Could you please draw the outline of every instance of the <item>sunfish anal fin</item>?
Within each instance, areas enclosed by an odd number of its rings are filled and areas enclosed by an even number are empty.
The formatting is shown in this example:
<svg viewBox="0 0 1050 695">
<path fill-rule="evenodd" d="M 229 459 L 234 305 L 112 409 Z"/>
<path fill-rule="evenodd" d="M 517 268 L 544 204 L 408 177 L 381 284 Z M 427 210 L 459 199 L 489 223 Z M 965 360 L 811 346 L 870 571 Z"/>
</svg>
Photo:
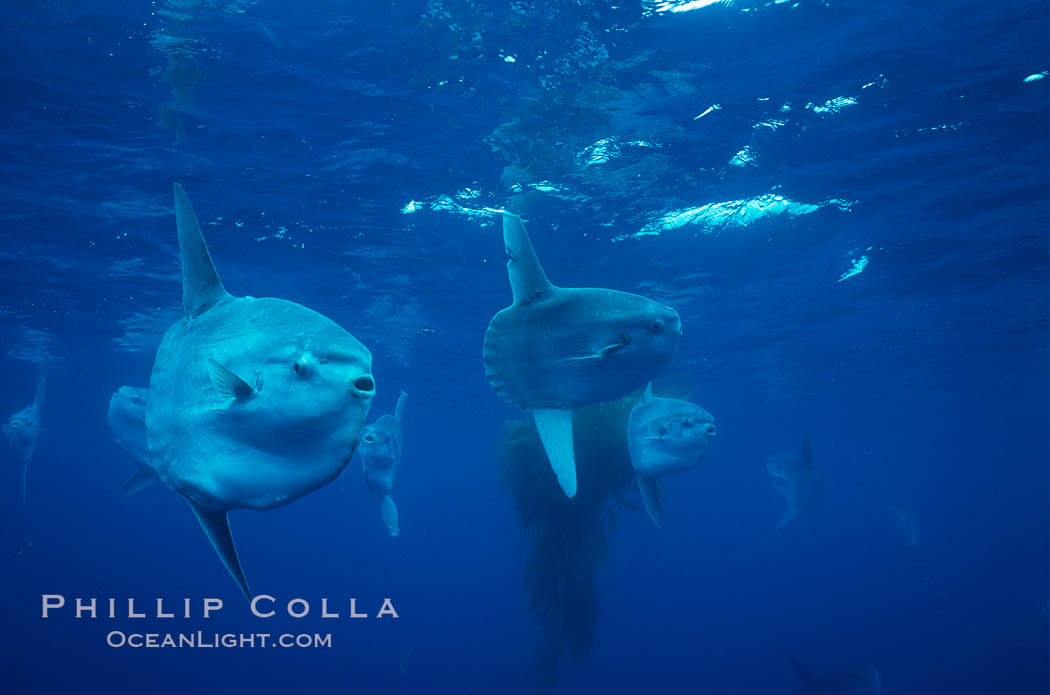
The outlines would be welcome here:
<svg viewBox="0 0 1050 695">
<path fill-rule="evenodd" d="M 389 536 L 399 536 L 398 513 L 397 508 L 391 496 L 387 495 L 380 499 L 380 509 L 382 518 L 388 530 Z"/>
<path fill-rule="evenodd" d="M 208 309 L 217 301 L 228 295 L 214 267 L 196 216 L 188 197 L 181 185 L 175 183 L 174 187 L 176 219 L 183 277 L 183 304 L 186 317 L 193 317 Z"/>
<path fill-rule="evenodd" d="M 638 476 L 637 480 L 643 503 L 650 518 L 657 528 L 662 528 L 662 501 L 661 494 L 656 479 Z"/>
<path fill-rule="evenodd" d="M 226 511 L 209 510 L 189 501 L 191 508 L 197 517 L 200 524 L 226 568 L 237 583 L 247 598 L 251 599 L 252 595 L 249 589 L 237 556 L 229 525 Z"/>
<path fill-rule="evenodd" d="M 505 248 L 508 258 L 507 264 L 509 279 L 513 295 L 513 302 L 517 305 L 526 304 L 550 292 L 553 288 L 540 265 L 521 220 L 517 215 L 505 212 L 503 216 L 503 232 Z"/>
<path fill-rule="evenodd" d="M 255 391 L 253 387 L 233 372 L 213 359 L 207 358 L 206 363 L 212 384 L 223 396 L 241 399 L 250 397 Z"/>
<path fill-rule="evenodd" d="M 573 410 L 549 409 L 538 409 L 533 411 L 534 420 L 543 445 L 560 486 L 569 498 L 575 497 L 577 489 L 577 482 L 574 452 L 573 430 L 572 426 Z"/>
<path fill-rule="evenodd" d="M 159 482 L 159 479 L 153 471 L 143 468 L 137 468 L 124 484 L 121 491 L 122 495 L 131 495 L 154 483 Z"/>
<path fill-rule="evenodd" d="M 800 513 L 800 509 L 793 505 L 789 505 L 774 530 L 774 531 L 778 531 L 785 525 L 795 518 Z"/>
</svg>

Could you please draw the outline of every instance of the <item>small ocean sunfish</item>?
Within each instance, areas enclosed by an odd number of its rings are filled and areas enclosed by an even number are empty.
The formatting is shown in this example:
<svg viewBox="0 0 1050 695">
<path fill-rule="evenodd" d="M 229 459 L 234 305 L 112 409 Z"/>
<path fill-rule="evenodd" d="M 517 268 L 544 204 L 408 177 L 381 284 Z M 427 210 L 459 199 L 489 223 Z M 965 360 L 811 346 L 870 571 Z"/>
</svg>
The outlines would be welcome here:
<svg viewBox="0 0 1050 695">
<path fill-rule="evenodd" d="M 6 424 L 0 426 L 0 430 L 9 438 L 11 451 L 17 462 L 21 464 L 22 474 L 21 496 L 23 505 L 27 504 L 27 479 L 29 462 L 35 450 L 39 434 L 44 430 L 40 426 L 40 415 L 45 399 L 47 372 L 40 369 L 34 401 L 31 405 L 12 415 Z"/>
<path fill-rule="evenodd" d="M 800 454 L 781 453 L 771 456 L 767 461 L 766 468 L 772 485 L 787 502 L 788 507 L 774 529 L 778 530 L 801 513 L 815 507 L 823 496 L 824 486 L 822 474 L 815 468 L 812 450 L 808 437 L 804 437 Z"/>
<path fill-rule="evenodd" d="M 662 526 L 661 498 L 656 478 L 677 474 L 698 466 L 707 454 L 716 434 L 713 417 L 701 407 L 687 401 L 653 396 L 650 382 L 641 398 L 632 409 L 628 421 L 628 442 L 631 459 L 643 501 L 651 519 L 658 528 Z"/>
<path fill-rule="evenodd" d="M 403 446 L 403 430 L 401 421 L 407 394 L 402 390 L 393 415 L 383 415 L 370 425 L 363 428 L 358 448 L 362 462 L 364 480 L 371 492 L 379 498 L 381 515 L 390 535 L 399 536 L 398 510 L 390 495 L 399 469 Z"/>
</svg>

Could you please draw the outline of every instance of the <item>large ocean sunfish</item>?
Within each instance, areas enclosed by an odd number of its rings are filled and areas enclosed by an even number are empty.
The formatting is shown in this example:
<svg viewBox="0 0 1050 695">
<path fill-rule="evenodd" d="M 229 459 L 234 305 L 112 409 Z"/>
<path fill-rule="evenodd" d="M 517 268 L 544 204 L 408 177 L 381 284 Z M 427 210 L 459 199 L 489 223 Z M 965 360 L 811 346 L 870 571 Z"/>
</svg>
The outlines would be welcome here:
<svg viewBox="0 0 1050 695">
<path fill-rule="evenodd" d="M 407 394 L 402 390 L 393 415 L 383 415 L 370 425 L 363 428 L 358 449 L 362 464 L 364 480 L 370 491 L 379 498 L 381 516 L 391 536 L 399 536 L 398 511 L 391 494 L 399 468 L 403 449 L 403 436 L 402 417 Z"/>
<path fill-rule="evenodd" d="M 39 373 L 34 402 L 30 405 L 10 416 L 7 423 L 0 426 L 0 430 L 9 438 L 10 446 L 13 456 L 21 466 L 21 497 L 23 505 L 27 505 L 27 482 L 29 462 L 35 450 L 39 434 L 43 430 L 40 426 L 40 417 L 45 398 L 46 391 L 47 373 L 42 368 Z"/>
<path fill-rule="evenodd" d="M 572 423 L 574 410 L 582 406 L 619 399 L 650 381 L 669 364 L 681 335 L 680 317 L 673 309 L 639 295 L 607 289 L 587 288 L 559 288 L 550 283 L 541 267 L 519 216 L 503 213 L 503 231 L 513 303 L 493 316 L 485 335 L 483 355 L 487 378 L 500 396 L 510 404 L 532 412 L 543 446 L 565 495 L 573 497 L 577 490 Z"/>
<path fill-rule="evenodd" d="M 656 478 L 677 474 L 698 466 L 708 452 L 716 434 L 713 417 L 705 410 L 688 401 L 653 396 L 650 383 L 641 398 L 631 410 L 628 422 L 628 442 L 630 455 L 644 505 L 653 523 L 658 527 L 662 527 L 661 497 Z"/>
<path fill-rule="evenodd" d="M 778 530 L 801 513 L 815 507 L 822 497 L 824 490 L 823 476 L 819 470 L 815 467 L 812 450 L 808 437 L 804 437 L 800 454 L 781 453 L 771 456 L 767 461 L 766 467 L 772 485 L 783 497 L 789 506 L 774 529 Z"/>
<path fill-rule="evenodd" d="M 267 510 L 286 504 L 336 479 L 352 456 L 375 390 L 371 369 L 371 353 L 353 336 L 330 319 L 294 302 L 273 298 L 234 297 L 226 292 L 215 270 L 191 204 L 182 187 L 175 184 L 175 206 L 182 267 L 184 316 L 168 330 L 157 351 L 146 400 L 145 429 L 148 451 L 147 465 L 166 486 L 185 497 L 227 569 L 247 596 L 251 596 L 231 536 L 226 512 L 236 508 Z"/>
</svg>

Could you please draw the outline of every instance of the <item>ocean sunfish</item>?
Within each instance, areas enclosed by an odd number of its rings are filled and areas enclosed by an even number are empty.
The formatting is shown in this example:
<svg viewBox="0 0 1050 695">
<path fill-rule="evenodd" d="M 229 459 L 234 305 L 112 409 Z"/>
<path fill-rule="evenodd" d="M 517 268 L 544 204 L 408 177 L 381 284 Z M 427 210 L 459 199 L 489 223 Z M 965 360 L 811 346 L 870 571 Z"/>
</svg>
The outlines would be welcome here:
<svg viewBox="0 0 1050 695">
<path fill-rule="evenodd" d="M 778 530 L 797 516 L 801 512 L 814 508 L 823 496 L 824 486 L 822 474 L 814 465 L 812 450 L 808 437 L 804 437 L 800 454 L 781 453 L 773 455 L 767 460 L 766 467 L 772 485 L 787 502 L 788 507 L 774 529 Z"/>
<path fill-rule="evenodd" d="M 379 498 L 381 515 L 390 535 L 399 536 L 398 511 L 391 495 L 399 467 L 403 448 L 403 430 L 401 421 L 407 394 L 402 390 L 393 415 L 383 415 L 373 423 L 363 428 L 358 449 L 362 463 L 364 480 L 370 491 Z"/>
<path fill-rule="evenodd" d="M 40 368 L 34 402 L 30 405 L 10 416 L 6 424 L 0 425 L 0 429 L 9 439 L 11 451 L 15 459 L 21 466 L 21 497 L 23 505 L 27 505 L 27 482 L 29 462 L 35 450 L 39 434 L 44 430 L 40 426 L 40 417 L 46 393 L 47 372 Z"/>
<path fill-rule="evenodd" d="M 513 303 L 493 316 L 485 334 L 483 354 L 486 376 L 498 394 L 510 404 L 532 412 L 544 449 L 560 484 L 567 497 L 575 496 L 577 488 L 572 423 L 574 410 L 583 406 L 622 398 L 650 381 L 669 364 L 681 335 L 680 316 L 672 309 L 643 296 L 608 289 L 555 287 L 547 279 L 519 216 L 503 213 L 503 232 Z"/>
<path fill-rule="evenodd" d="M 149 461 L 149 455 L 145 424 L 145 415 L 148 393 L 147 389 L 128 386 L 122 386 L 112 395 L 107 412 L 107 421 L 113 434 L 115 442 L 135 461 L 138 467 L 124 485 L 122 493 L 126 495 L 134 493 L 159 480 Z"/>
<path fill-rule="evenodd" d="M 631 410 L 628 421 L 628 442 L 631 459 L 644 505 L 653 523 L 658 527 L 662 527 L 661 497 L 656 478 L 677 474 L 698 466 L 707 454 L 716 434 L 713 417 L 703 409 L 688 401 L 653 396 L 650 382 L 641 398 Z"/>
<path fill-rule="evenodd" d="M 801 684 L 797 695 L 881 695 L 881 679 L 879 673 L 873 667 L 865 665 L 849 666 L 827 672 L 816 673 L 810 670 L 795 657 L 789 654 Z"/>
<path fill-rule="evenodd" d="M 376 388 L 371 372 L 371 353 L 353 336 L 330 319 L 297 303 L 275 298 L 234 297 L 226 292 L 215 270 L 190 201 L 181 186 L 175 184 L 175 204 L 183 280 L 183 307 L 186 314 L 167 331 L 157 351 L 146 398 L 145 427 L 148 457 L 145 463 L 167 487 L 185 497 L 222 561 L 245 595 L 251 597 L 231 536 L 226 512 L 238 508 L 267 510 L 289 503 L 335 479 L 351 458 Z"/>
</svg>

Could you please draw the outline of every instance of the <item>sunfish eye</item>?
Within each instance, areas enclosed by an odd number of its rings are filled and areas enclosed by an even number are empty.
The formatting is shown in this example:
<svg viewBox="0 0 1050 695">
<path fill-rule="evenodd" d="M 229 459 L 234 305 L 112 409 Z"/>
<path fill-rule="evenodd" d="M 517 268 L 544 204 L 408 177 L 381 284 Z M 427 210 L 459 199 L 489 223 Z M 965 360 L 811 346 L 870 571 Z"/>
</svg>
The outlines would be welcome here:
<svg viewBox="0 0 1050 695">
<path fill-rule="evenodd" d="M 295 362 L 293 366 L 294 371 L 301 376 L 306 374 L 308 371 L 308 365 L 307 360 L 303 357 L 299 357 Z"/>
<path fill-rule="evenodd" d="M 652 321 L 649 326 L 650 330 L 654 333 L 658 333 L 662 331 L 664 327 L 664 323 L 658 319 Z"/>
</svg>

